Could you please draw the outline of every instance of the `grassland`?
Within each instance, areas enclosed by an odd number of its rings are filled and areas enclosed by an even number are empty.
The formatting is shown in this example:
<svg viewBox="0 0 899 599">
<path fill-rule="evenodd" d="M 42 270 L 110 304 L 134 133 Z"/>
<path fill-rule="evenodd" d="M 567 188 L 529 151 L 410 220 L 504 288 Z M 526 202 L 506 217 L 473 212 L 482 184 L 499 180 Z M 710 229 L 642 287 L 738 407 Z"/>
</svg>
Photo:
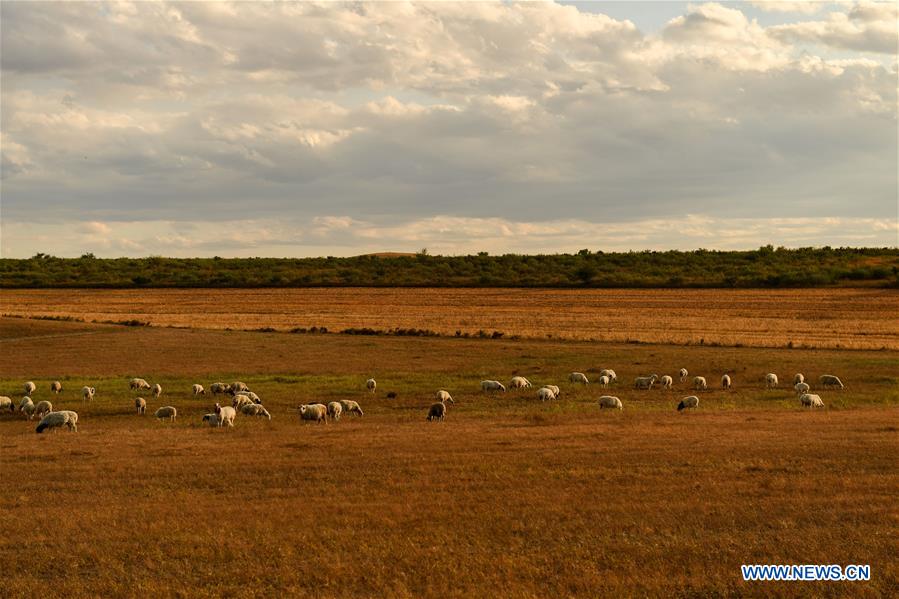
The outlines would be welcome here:
<svg viewBox="0 0 899 599">
<path fill-rule="evenodd" d="M 3 314 L 103 321 L 137 321 L 159 326 L 287 330 L 325 326 L 331 333 L 357 327 L 378 330 L 420 328 L 446 335 L 502 332 L 505 336 L 666 344 L 703 344 L 731 346 L 872 349 L 899 349 L 899 291 L 879 289 L 737 290 L 580 290 L 319 288 L 315 289 L 217 289 L 77 290 L 2 290 L 0 296 Z"/>
<path fill-rule="evenodd" d="M 39 383 L 35 397 L 80 411 L 80 432 L 39 435 L 18 415 L 0 415 L 0 558 L 4 596 L 433 596 L 866 596 L 892 596 L 899 587 L 896 454 L 899 450 L 899 352 L 618 344 L 538 340 L 366 337 L 90 325 L 82 323 L 0 319 L 0 393 L 17 397 L 24 379 Z M 476 391 L 479 379 L 524 374 L 537 383 L 564 381 L 568 371 L 614 367 L 623 381 L 647 372 L 672 373 L 682 366 L 713 381 L 730 371 L 736 389 L 702 393 L 700 411 L 679 415 L 672 409 L 685 390 L 637 392 L 624 382 L 611 391 L 626 403 L 623 413 L 600 413 L 595 404 L 601 389 L 563 384 L 563 401 L 541 404 L 528 393 L 488 397 Z M 214 400 L 190 395 L 190 383 L 240 379 L 257 391 L 274 415 L 272 422 L 239 418 L 235 430 L 210 430 L 198 422 Z M 740 563 L 871 563 L 872 581 L 865 583 L 743 583 Z M 802 410 L 790 390 L 763 391 L 761 380 L 769 370 L 780 374 L 838 372 L 848 385 L 844 392 L 821 392 L 828 408 L 817 412 Z M 302 425 L 289 410 L 298 403 L 348 398 L 362 402 L 366 416 L 324 426 Z M 164 385 L 164 397 L 150 405 L 176 404 L 181 415 L 174 425 L 135 415 L 126 380 L 135 374 Z M 423 421 L 434 389 L 449 388 L 458 402 L 443 424 Z M 95 403 L 82 406 L 76 390 L 88 382 L 99 389 Z M 373 396 L 361 389 L 365 377 L 377 377 L 380 391 Z M 48 381 L 59 378 L 67 390 L 50 398 Z"/>
</svg>

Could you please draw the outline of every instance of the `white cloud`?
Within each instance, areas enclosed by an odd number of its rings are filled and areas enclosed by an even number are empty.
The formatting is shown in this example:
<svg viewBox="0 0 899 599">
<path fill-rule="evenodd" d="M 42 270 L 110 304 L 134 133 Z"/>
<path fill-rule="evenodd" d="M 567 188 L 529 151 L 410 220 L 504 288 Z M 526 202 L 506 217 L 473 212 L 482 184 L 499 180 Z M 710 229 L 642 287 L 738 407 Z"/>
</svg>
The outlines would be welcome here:
<svg viewBox="0 0 899 599">
<path fill-rule="evenodd" d="M 678 220 L 688 213 L 708 218 L 895 217 L 897 73 L 895 52 L 872 53 L 892 31 L 895 46 L 895 6 L 854 3 L 811 20 L 768 26 L 748 17 L 741 4 L 697 3 L 656 34 L 644 35 L 632 22 L 553 3 L 243 3 L 134 3 L 128 4 L 2 3 L 2 161 L 4 225 L 39 221 L 48 228 L 81 221 L 158 223 L 159 236 L 113 230 L 104 235 L 109 251 L 206 251 L 225 254 L 243 247 L 247 238 L 202 238 L 203 224 L 291 221 L 309 236 L 354 231 L 371 243 L 432 226 L 490 239 L 491 226 L 511 240 L 536 222 L 549 241 L 547 222 L 621 223 Z M 251 236 L 254 247 L 280 248 L 268 240 L 297 238 L 267 227 L 271 237 Z M 384 231 L 365 223 L 402 222 L 403 231 Z M 812 12 L 800 5 L 788 14 Z M 53 251 L 51 238 L 39 251 Z"/>
</svg>

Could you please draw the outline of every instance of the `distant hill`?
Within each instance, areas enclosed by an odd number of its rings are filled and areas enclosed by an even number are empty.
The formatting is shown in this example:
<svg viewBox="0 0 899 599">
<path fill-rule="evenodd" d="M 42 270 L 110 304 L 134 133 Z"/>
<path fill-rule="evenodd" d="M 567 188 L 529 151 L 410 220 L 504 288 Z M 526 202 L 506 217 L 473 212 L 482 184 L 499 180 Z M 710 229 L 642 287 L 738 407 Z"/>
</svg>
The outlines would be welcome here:
<svg viewBox="0 0 899 599">
<path fill-rule="evenodd" d="M 73 260 L 39 254 L 29 259 L 0 259 L 0 288 L 56 288 L 209 287 L 213 288 L 367 286 L 392 287 L 416 287 L 683 288 L 823 287 L 832 286 L 898 287 L 899 283 L 899 248 L 812 248 L 786 249 L 767 246 L 751 251 L 648 251 L 617 253 L 581 251 L 575 254 L 490 256 L 486 254 L 453 257 L 389 252 L 345 258 L 330 257 L 295 259 L 267 258 L 206 258 L 184 259 L 165 257 L 101 259 L 88 255 Z"/>
</svg>

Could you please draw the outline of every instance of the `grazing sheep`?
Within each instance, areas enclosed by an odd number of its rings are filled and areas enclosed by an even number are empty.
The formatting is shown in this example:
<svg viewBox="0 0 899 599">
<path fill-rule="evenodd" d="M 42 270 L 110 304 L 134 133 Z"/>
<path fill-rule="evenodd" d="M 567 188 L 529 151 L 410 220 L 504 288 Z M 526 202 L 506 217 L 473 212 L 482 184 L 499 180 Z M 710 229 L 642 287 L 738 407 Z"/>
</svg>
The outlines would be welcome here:
<svg viewBox="0 0 899 599">
<path fill-rule="evenodd" d="M 813 394 L 804 394 L 800 397 L 800 401 L 803 406 L 806 406 L 811 408 L 824 407 L 823 401 L 821 399 L 819 395 Z"/>
<path fill-rule="evenodd" d="M 11 412 L 15 412 L 15 407 L 14 403 L 12 399 L 6 396 L 0 396 L 0 410 L 7 409 Z"/>
<path fill-rule="evenodd" d="M 604 388 L 608 387 L 608 386 L 610 382 L 610 378 L 606 375 L 603 375 L 599 377 L 598 381 L 599 385 L 603 387 Z"/>
<path fill-rule="evenodd" d="M 514 376 L 510 381 L 509 388 L 514 389 L 531 388 L 532 384 L 527 378 L 520 376 Z"/>
<path fill-rule="evenodd" d="M 43 417 L 36 428 L 36 433 L 43 433 L 45 430 L 58 428 L 62 426 L 67 426 L 71 432 L 77 432 L 77 426 L 78 416 L 75 411 L 64 411 L 50 412 Z"/>
<path fill-rule="evenodd" d="M 485 380 L 480 383 L 482 391 L 497 391 L 506 392 L 506 388 L 503 384 L 498 381 L 494 380 Z"/>
<path fill-rule="evenodd" d="M 206 395 L 206 391 L 202 385 L 198 384 L 193 384 L 192 389 L 193 395 Z"/>
<path fill-rule="evenodd" d="M 377 383 L 374 378 L 369 378 L 366 382 L 366 386 L 367 390 L 373 394 L 375 393 L 377 385 Z"/>
<path fill-rule="evenodd" d="M 617 382 L 617 375 L 614 370 L 610 369 L 604 369 L 600 371 L 600 376 L 607 376 L 611 382 Z"/>
<path fill-rule="evenodd" d="M 215 405 L 215 412 L 218 416 L 218 427 L 221 427 L 226 424 L 230 427 L 233 427 L 236 415 L 236 411 L 233 407 L 227 406 L 221 406 L 218 402 Z"/>
<path fill-rule="evenodd" d="M 442 402 L 437 402 L 430 406 L 427 418 L 428 421 L 441 421 L 445 420 L 447 410 L 446 405 Z"/>
<path fill-rule="evenodd" d="M 770 389 L 777 387 L 779 382 L 777 375 L 773 373 L 768 373 L 765 378 L 766 384 L 766 388 Z"/>
<path fill-rule="evenodd" d="M 680 381 L 682 383 L 686 381 L 689 373 L 687 369 L 682 367 L 679 371 Z"/>
<path fill-rule="evenodd" d="M 334 422 L 339 421 L 342 414 L 343 409 L 341 404 L 337 401 L 332 401 L 327 404 L 327 414 Z"/>
<path fill-rule="evenodd" d="M 30 421 L 36 409 L 31 397 L 24 397 L 21 401 L 19 407 L 19 411 L 27 416 Z"/>
<path fill-rule="evenodd" d="M 538 390 L 537 398 L 543 401 L 552 400 L 556 399 L 556 395 L 553 390 L 547 387 L 543 387 Z"/>
<path fill-rule="evenodd" d="M 820 376 L 819 379 L 820 384 L 825 388 L 832 387 L 838 387 L 841 389 L 845 388 L 840 379 L 837 376 L 825 374 Z"/>
<path fill-rule="evenodd" d="M 30 396 L 36 389 L 36 384 L 30 381 L 25 383 L 24 384 L 24 395 L 26 396 Z"/>
<path fill-rule="evenodd" d="M 609 408 L 616 408 L 620 410 L 623 409 L 622 403 L 618 397 L 612 396 L 601 396 L 599 399 L 599 403 L 600 409 Z"/>
<path fill-rule="evenodd" d="M 673 378 L 668 375 L 663 375 L 660 380 L 660 384 L 663 388 L 667 389 L 671 389 L 673 384 Z"/>
<path fill-rule="evenodd" d="M 135 406 L 137 414 L 141 414 L 141 415 L 145 414 L 147 405 L 145 400 L 139 397 L 135 399 Z"/>
<path fill-rule="evenodd" d="M 94 387 L 83 386 L 82 391 L 82 401 L 93 401 L 96 391 Z"/>
<path fill-rule="evenodd" d="M 132 378 L 129 382 L 129 386 L 130 390 L 141 389 L 150 389 L 151 387 L 149 383 L 145 379 L 139 378 Z"/>
<path fill-rule="evenodd" d="M 152 385 L 151 391 L 155 399 L 158 399 L 162 392 L 161 384 L 160 386 L 157 382 L 157 384 Z"/>
<path fill-rule="evenodd" d="M 695 396 L 689 396 L 682 399 L 680 403 L 678 404 L 677 409 L 680 412 L 686 409 L 697 408 L 699 404 L 699 398 Z"/>
<path fill-rule="evenodd" d="M 327 407 L 322 404 L 305 404 L 298 407 L 301 420 L 308 420 L 317 422 L 321 424 L 325 424 L 327 419 Z"/>
<path fill-rule="evenodd" d="M 53 411 L 53 407 L 51 402 L 45 400 L 40 402 L 36 405 L 35 410 L 29 419 L 36 415 L 40 418 Z"/>
<path fill-rule="evenodd" d="M 696 376 L 693 380 L 693 386 L 694 390 L 707 390 L 707 382 L 705 377 L 700 376 Z"/>
<path fill-rule="evenodd" d="M 803 374 L 801 373 L 796 373 L 794 376 L 794 386 L 800 383 L 804 383 L 805 382 L 805 378 Z"/>
<path fill-rule="evenodd" d="M 171 421 L 175 420 L 177 415 L 177 411 L 175 407 L 171 406 L 165 406 L 159 408 L 155 413 L 155 417 L 160 421 L 167 418 Z"/>
<path fill-rule="evenodd" d="M 801 382 L 794 385 L 794 390 L 800 395 L 807 393 L 810 389 L 809 383 Z"/>
<path fill-rule="evenodd" d="M 242 409 L 246 405 L 255 404 L 247 395 L 242 394 L 238 394 L 233 397 L 232 403 L 232 407 L 236 410 Z"/>
<path fill-rule="evenodd" d="M 587 385 L 589 382 L 585 374 L 578 372 L 574 372 L 569 375 L 569 383 L 578 383 L 582 384 Z"/>
<path fill-rule="evenodd" d="M 212 427 L 219 427 L 219 417 L 217 413 L 213 413 L 203 415 L 203 422 L 208 424 Z"/>
<path fill-rule="evenodd" d="M 244 405 L 241 409 L 241 413 L 250 416 L 255 416 L 269 418 L 267 419 L 271 420 L 271 416 L 264 406 L 260 404 L 251 403 Z"/>
<path fill-rule="evenodd" d="M 722 389 L 727 390 L 731 389 L 732 385 L 732 381 L 730 376 L 728 374 L 724 374 L 721 379 L 721 383 Z"/>
<path fill-rule="evenodd" d="M 364 414 L 360 406 L 356 401 L 350 400 L 341 400 L 340 402 L 344 413 L 351 414 L 355 414 L 361 418 Z"/>
<path fill-rule="evenodd" d="M 640 389 L 647 390 L 651 389 L 658 377 L 654 374 L 647 377 L 639 377 L 635 378 L 634 389 Z"/>
<path fill-rule="evenodd" d="M 559 387 L 555 385 L 544 385 L 544 387 L 551 390 L 555 396 L 554 399 L 558 399 L 561 395 L 561 391 Z"/>
<path fill-rule="evenodd" d="M 213 395 L 223 394 L 227 393 L 229 389 L 229 385 L 221 382 L 216 382 L 210 385 L 210 390 Z"/>
<path fill-rule="evenodd" d="M 226 388 L 226 393 L 232 395 L 232 396 L 249 390 L 248 386 L 244 383 L 240 381 L 235 381 Z"/>
<path fill-rule="evenodd" d="M 454 401 L 449 392 L 442 390 L 438 390 L 435 396 L 436 400 L 444 403 L 449 402 L 454 404 Z"/>
<path fill-rule="evenodd" d="M 62 385 L 60 381 L 53 381 L 50 385 L 50 389 L 53 393 L 57 394 L 61 392 L 62 390 Z"/>
</svg>

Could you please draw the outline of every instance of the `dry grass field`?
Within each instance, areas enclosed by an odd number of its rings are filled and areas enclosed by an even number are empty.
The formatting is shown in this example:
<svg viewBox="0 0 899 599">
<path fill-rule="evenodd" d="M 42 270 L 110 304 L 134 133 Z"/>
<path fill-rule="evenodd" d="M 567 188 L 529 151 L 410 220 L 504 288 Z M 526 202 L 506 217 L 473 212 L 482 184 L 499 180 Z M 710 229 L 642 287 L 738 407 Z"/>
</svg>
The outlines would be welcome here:
<svg viewBox="0 0 899 599">
<path fill-rule="evenodd" d="M 79 433 L 34 434 L 34 425 L 17 414 L 0 414 L 0 588 L 4 597 L 172 596 L 449 597 L 651 596 L 655 597 L 820 596 L 888 597 L 899 593 L 899 514 L 895 500 L 899 486 L 899 352 L 619 344 L 548 340 L 364 337 L 112 326 L 0 318 L 0 393 L 18 399 L 25 379 L 39 384 L 35 397 L 80 412 Z M 204 428 L 200 421 L 215 400 L 190 395 L 190 383 L 242 379 L 258 392 L 274 417 L 269 421 L 239 417 L 233 431 Z M 742 563 L 871 564 L 870 583 L 743 583 Z M 735 389 L 702 392 L 700 410 L 682 415 L 673 410 L 686 388 L 637 392 L 627 382 L 640 373 L 672 374 L 682 366 L 708 377 L 713 389 L 723 371 L 732 373 Z M 828 407 L 815 413 L 802 409 L 790 389 L 764 391 L 761 378 L 772 370 L 786 383 L 797 370 L 813 378 L 826 371 L 842 375 L 846 390 L 820 392 Z M 358 399 L 367 414 L 328 425 L 302 424 L 289 410 L 301 402 Z M 541 404 L 532 391 L 488 396 L 477 390 L 481 378 L 508 379 L 514 374 L 562 385 L 562 400 Z M 149 408 L 170 404 L 180 409 L 175 424 L 134 414 L 130 375 L 161 383 L 164 395 Z M 572 369 L 594 374 L 603 367 L 614 367 L 623 381 L 609 391 L 625 403 L 623 412 L 599 412 L 595 401 L 603 390 L 566 383 Z M 449 389 L 457 400 L 444 423 L 424 421 L 434 389 Z M 97 387 L 97 400 L 83 406 L 77 391 L 86 382 Z M 370 395 L 361 387 L 369 375 L 379 379 L 378 393 Z M 58 377 L 66 390 L 51 398 L 47 385 Z"/>
<path fill-rule="evenodd" d="M 326 288 L 308 289 L 193 290 L 189 289 L 105 290 L 0 290 L 3 314 L 73 317 L 91 321 L 137 320 L 163 326 L 215 328 L 288 330 L 298 327 L 325 327 L 331 331 L 364 327 L 376 329 L 419 328 L 446 334 L 500 331 L 507 336 L 624 342 L 725 345 L 730 346 L 837 348 L 862 349 L 899 349 L 899 291 L 879 289 L 719 290 L 599 290 Z"/>
</svg>

